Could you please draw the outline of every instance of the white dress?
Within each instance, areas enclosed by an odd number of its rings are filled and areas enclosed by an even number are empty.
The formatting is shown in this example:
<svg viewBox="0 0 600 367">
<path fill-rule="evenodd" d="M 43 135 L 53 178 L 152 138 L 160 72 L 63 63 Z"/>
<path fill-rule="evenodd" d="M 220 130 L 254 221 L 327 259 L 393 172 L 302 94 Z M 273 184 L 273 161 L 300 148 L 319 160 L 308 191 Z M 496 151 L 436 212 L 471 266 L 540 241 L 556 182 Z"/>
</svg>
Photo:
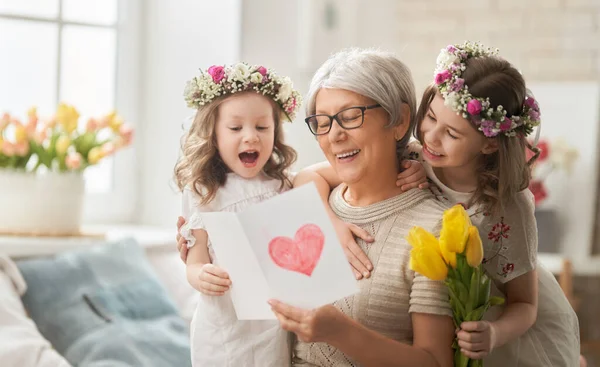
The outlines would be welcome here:
<svg viewBox="0 0 600 367">
<path fill-rule="evenodd" d="M 222 296 L 207 296 L 200 293 L 198 304 L 191 323 L 191 351 L 192 365 L 196 367 L 281 367 L 290 365 L 291 355 L 289 334 L 281 328 L 276 320 L 238 320 L 229 293 Z M 262 175 L 252 179 L 245 179 L 231 172 L 227 177 L 226 184 L 219 189 L 214 199 L 207 205 L 201 206 L 198 196 L 189 188 L 184 189 L 182 213 L 186 221 L 180 232 L 188 241 L 188 247 L 193 247 L 195 240 L 191 232 L 194 229 L 205 229 L 201 217 L 202 212 L 238 212 L 251 205 L 270 198 L 289 188 L 281 188 L 281 182 Z M 219 264 L 209 240 L 208 246 L 210 258 L 214 264 Z"/>
<path fill-rule="evenodd" d="M 479 230 L 484 246 L 484 268 L 493 281 L 494 285 L 492 292 L 504 296 L 504 286 L 507 282 L 536 268 L 538 272 L 538 310 L 536 322 L 527 332 L 518 338 L 494 350 L 484 361 L 484 367 L 508 366 L 521 367 L 575 367 L 579 366 L 580 345 L 578 319 L 554 276 L 537 261 L 537 228 L 534 212 L 534 199 L 532 193 L 526 189 L 516 195 L 501 217 L 497 217 L 486 212 L 478 205 L 466 209 L 472 222 Z M 436 187 L 431 189 L 440 200 L 452 205 L 459 203 L 466 205 L 471 198 L 471 194 L 454 191 L 443 184 L 436 176 L 431 166 L 421 159 L 421 148 L 416 141 L 409 144 L 409 158 L 419 160 L 424 166 L 428 177 Z M 484 318 L 490 321 L 498 319 L 504 306 L 497 306 L 489 310 Z"/>
</svg>

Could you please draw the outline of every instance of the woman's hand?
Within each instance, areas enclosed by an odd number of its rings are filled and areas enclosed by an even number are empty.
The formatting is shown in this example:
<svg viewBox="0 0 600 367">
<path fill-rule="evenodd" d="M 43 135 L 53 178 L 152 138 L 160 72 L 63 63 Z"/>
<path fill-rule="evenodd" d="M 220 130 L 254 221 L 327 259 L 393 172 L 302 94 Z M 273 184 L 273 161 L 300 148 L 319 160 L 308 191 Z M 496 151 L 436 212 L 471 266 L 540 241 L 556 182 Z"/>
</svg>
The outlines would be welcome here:
<svg viewBox="0 0 600 367">
<path fill-rule="evenodd" d="M 410 160 L 406 160 L 401 162 L 402 166 L 405 169 L 400 173 L 398 174 L 396 184 L 397 186 L 401 187 L 402 191 L 407 191 L 411 189 L 416 188 L 424 189 L 429 188 L 429 184 L 427 180 L 426 172 L 424 166 L 418 161 Z"/>
<path fill-rule="evenodd" d="M 302 342 L 328 342 L 342 335 L 343 323 L 344 315 L 336 308 L 332 305 L 328 305 L 315 309 L 307 310 L 288 305 L 275 300 L 269 300 L 272 309 L 280 323 L 283 329 L 295 333 Z"/>
<path fill-rule="evenodd" d="M 187 245 L 187 240 L 183 237 L 182 237 L 180 232 L 181 228 L 185 223 L 185 219 L 183 217 L 179 216 L 177 222 L 177 236 L 176 234 L 177 249 L 180 254 L 180 257 L 184 263 L 186 262 L 188 250 Z"/>
<path fill-rule="evenodd" d="M 372 264 L 365 253 L 356 242 L 355 236 L 362 239 L 366 242 L 373 242 L 374 240 L 367 231 L 353 224 L 345 222 L 334 216 L 331 219 L 345 254 L 349 262 L 353 269 L 356 279 L 367 278 L 370 276 L 370 272 L 373 268 Z"/>
<path fill-rule="evenodd" d="M 479 321 L 477 322 L 463 322 L 461 325 L 461 329 L 457 334 L 458 343 L 461 348 L 462 353 L 467 357 L 474 359 L 482 359 L 490 353 L 495 348 L 496 338 L 496 333 L 493 324 L 487 321 Z"/>
<path fill-rule="evenodd" d="M 188 265 L 187 272 L 188 280 L 193 287 L 203 294 L 211 296 L 222 296 L 230 287 L 231 281 L 227 272 L 221 268 L 212 264 L 209 263 L 205 264 L 198 264 Z"/>
</svg>

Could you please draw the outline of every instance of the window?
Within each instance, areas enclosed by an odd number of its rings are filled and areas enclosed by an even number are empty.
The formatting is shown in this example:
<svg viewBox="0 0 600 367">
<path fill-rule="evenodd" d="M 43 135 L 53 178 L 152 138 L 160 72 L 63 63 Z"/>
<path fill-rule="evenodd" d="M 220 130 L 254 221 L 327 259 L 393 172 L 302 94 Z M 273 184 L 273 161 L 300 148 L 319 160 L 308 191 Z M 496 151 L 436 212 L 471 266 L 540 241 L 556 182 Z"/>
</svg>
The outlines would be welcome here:
<svg viewBox="0 0 600 367">
<path fill-rule="evenodd" d="M 81 122 L 85 121 L 87 116 L 98 116 L 116 109 L 130 123 L 135 124 L 137 102 L 135 101 L 137 80 L 135 64 L 138 59 L 136 44 L 140 21 L 138 17 L 140 5 L 139 0 L 0 0 L 0 87 L 0 110 L 24 117 L 28 108 L 36 105 L 41 116 L 51 116 L 60 101 L 74 105 L 82 115 Z M 86 222 L 126 221 L 133 215 L 135 182 L 131 168 L 134 155 L 131 147 L 112 157 L 86 170 Z"/>
</svg>

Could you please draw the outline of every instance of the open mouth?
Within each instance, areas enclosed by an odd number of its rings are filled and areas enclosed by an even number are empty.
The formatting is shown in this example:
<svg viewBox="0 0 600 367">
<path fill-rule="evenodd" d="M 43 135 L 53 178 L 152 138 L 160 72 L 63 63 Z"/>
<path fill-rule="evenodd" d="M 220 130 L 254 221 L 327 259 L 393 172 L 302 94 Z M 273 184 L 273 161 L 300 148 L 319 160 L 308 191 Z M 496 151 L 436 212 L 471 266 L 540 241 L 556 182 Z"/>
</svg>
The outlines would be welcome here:
<svg viewBox="0 0 600 367">
<path fill-rule="evenodd" d="M 252 167 L 256 166 L 258 160 L 259 154 L 258 152 L 253 150 L 248 150 L 250 151 L 245 151 L 243 152 L 238 155 L 240 160 L 244 166 L 249 168 Z"/>
<path fill-rule="evenodd" d="M 444 155 L 440 153 L 433 150 L 426 145 L 425 145 L 423 150 L 431 156 L 439 158 L 444 156 Z"/>
<path fill-rule="evenodd" d="M 356 156 L 360 151 L 360 149 L 355 149 L 357 150 L 353 150 L 342 153 L 336 154 L 336 158 L 339 160 L 349 160 Z"/>
</svg>

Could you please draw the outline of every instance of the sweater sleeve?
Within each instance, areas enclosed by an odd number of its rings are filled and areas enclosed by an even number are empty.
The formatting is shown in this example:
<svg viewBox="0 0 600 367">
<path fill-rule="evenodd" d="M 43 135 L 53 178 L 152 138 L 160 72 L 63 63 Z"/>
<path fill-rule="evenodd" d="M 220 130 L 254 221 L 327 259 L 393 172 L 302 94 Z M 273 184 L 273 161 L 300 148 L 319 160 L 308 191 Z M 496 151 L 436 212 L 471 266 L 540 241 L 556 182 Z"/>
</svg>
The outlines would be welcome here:
<svg viewBox="0 0 600 367">
<path fill-rule="evenodd" d="M 449 301 L 449 296 L 447 288 L 442 281 L 434 281 L 414 271 L 413 283 L 410 294 L 410 302 L 409 313 L 425 313 L 430 314 L 452 316 L 452 312 Z M 442 222 L 438 222 L 432 232 L 438 237 Z"/>
<path fill-rule="evenodd" d="M 430 314 L 452 316 L 448 293 L 446 286 L 440 281 L 433 281 L 420 274 L 416 273 L 415 274 L 410 295 L 410 302 L 409 313 L 425 313 Z"/>
</svg>

